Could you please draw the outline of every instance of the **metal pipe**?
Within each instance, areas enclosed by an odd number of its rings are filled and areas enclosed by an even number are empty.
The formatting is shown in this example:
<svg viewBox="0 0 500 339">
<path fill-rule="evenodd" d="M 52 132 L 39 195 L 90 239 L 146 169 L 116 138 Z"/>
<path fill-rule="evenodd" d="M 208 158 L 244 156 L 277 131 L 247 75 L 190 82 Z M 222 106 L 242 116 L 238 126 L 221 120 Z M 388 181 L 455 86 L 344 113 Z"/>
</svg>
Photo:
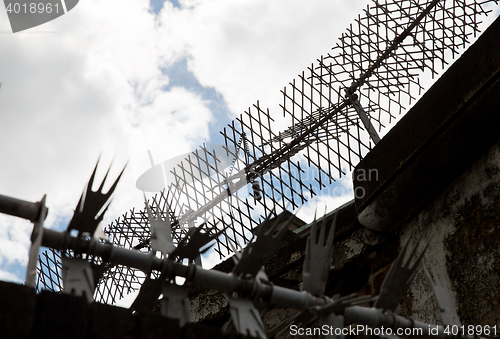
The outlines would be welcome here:
<svg viewBox="0 0 500 339">
<path fill-rule="evenodd" d="M 297 309 L 302 310 L 314 306 L 323 306 L 327 303 L 326 299 L 322 298 L 318 298 L 313 296 L 309 293 L 305 291 L 298 291 L 278 286 L 273 286 L 272 293 L 270 300 L 271 303 L 284 307 L 288 307 Z"/>
<path fill-rule="evenodd" d="M 26 219 L 30 220 L 32 222 L 36 222 L 40 213 L 41 209 L 41 203 L 39 202 L 34 203 L 23 200 L 10 197 L 2 195 L 0 195 L 0 213 L 2 213 Z M 46 218 L 46 214 L 44 218 Z"/>
<path fill-rule="evenodd" d="M 196 285 L 201 285 L 205 287 L 228 293 L 231 293 L 237 290 L 238 284 L 238 278 L 234 275 L 215 270 L 206 270 L 196 265 L 196 269 L 192 278 L 190 282 Z"/>
<path fill-rule="evenodd" d="M 60 232 L 49 229 L 44 229 L 42 242 L 42 246 L 49 247 L 58 250 L 65 250 L 70 249 L 78 253 L 84 253 L 101 257 L 105 261 L 114 264 L 119 264 L 139 269 L 146 272 L 152 269 L 161 270 L 162 266 L 163 260 L 155 257 L 150 253 L 145 253 L 133 250 L 122 248 L 109 243 L 102 243 L 93 238 L 88 239 L 84 238 L 73 237 L 67 232 Z"/>
<path fill-rule="evenodd" d="M 323 306 L 327 303 L 325 299 L 315 297 L 304 291 L 302 292 L 268 284 L 253 280 L 238 277 L 231 273 L 226 273 L 214 270 L 206 270 L 199 266 L 192 265 L 187 266 L 168 259 L 160 259 L 150 254 L 129 249 L 121 248 L 109 243 L 102 243 L 92 238 L 88 239 L 84 238 L 73 237 L 67 232 L 60 232 L 44 228 L 42 246 L 48 247 L 58 250 L 70 249 L 78 253 L 85 253 L 103 258 L 103 261 L 115 264 L 120 264 L 139 269 L 145 272 L 152 270 L 167 272 L 173 277 L 178 276 L 186 278 L 188 282 L 198 286 L 215 289 L 227 293 L 237 292 L 238 294 L 253 297 L 261 297 L 265 300 L 277 305 L 287 307 L 294 307 L 298 309 L 303 309 L 313 306 Z"/>
</svg>

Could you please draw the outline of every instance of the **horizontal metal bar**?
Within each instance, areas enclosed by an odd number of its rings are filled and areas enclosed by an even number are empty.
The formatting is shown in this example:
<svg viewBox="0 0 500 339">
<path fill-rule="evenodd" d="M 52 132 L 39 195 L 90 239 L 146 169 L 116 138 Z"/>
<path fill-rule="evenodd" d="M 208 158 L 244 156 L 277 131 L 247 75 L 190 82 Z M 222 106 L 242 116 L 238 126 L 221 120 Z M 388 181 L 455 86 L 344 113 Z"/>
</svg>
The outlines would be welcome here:
<svg viewBox="0 0 500 339">
<path fill-rule="evenodd" d="M 19 199 L 13 198 L 8 196 L 0 195 L 0 213 L 2 213 L 26 219 L 30 220 L 32 222 L 36 222 L 39 214 L 41 210 L 41 206 L 40 202 L 34 203 Z"/>
<path fill-rule="evenodd" d="M 325 298 L 317 298 L 306 292 L 288 289 L 254 280 L 245 279 L 230 273 L 226 273 L 215 270 L 206 270 L 199 266 L 192 264 L 187 266 L 167 258 L 159 259 L 151 254 L 129 249 L 122 248 L 109 243 L 102 243 L 93 238 L 83 238 L 73 237 L 67 232 L 60 232 L 44 228 L 42 246 L 48 247 L 58 250 L 70 249 L 78 253 L 84 253 L 100 257 L 106 262 L 128 266 L 147 272 L 154 269 L 172 277 L 178 276 L 186 278 L 187 282 L 203 287 L 215 289 L 222 292 L 231 293 L 236 292 L 240 295 L 255 298 L 261 298 L 274 304 L 287 307 L 293 307 L 302 310 L 312 306 L 324 306 L 327 302 Z"/>
<path fill-rule="evenodd" d="M 102 243 L 93 238 L 88 239 L 80 237 L 72 237 L 69 232 L 60 232 L 44 228 L 42 246 L 48 247 L 57 250 L 65 250 L 69 249 L 79 253 L 84 253 L 100 257 L 106 262 L 123 265 L 139 269 L 146 272 L 152 269 L 157 270 L 161 270 L 163 261 L 155 256 L 151 253 L 145 253 L 133 250 L 122 248 L 109 243 Z"/>
</svg>

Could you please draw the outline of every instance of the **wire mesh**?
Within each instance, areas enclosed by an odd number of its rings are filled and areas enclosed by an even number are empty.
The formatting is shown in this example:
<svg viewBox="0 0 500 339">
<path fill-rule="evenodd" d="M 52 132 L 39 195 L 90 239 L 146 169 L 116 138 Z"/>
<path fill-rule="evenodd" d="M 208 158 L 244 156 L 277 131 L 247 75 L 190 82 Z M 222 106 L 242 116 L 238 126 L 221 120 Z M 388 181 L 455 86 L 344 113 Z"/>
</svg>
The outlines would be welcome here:
<svg viewBox="0 0 500 339">
<path fill-rule="evenodd" d="M 295 209 L 353 168 L 374 146 L 366 127 L 349 98 L 356 95 L 369 120 L 379 133 L 407 109 L 423 90 L 419 77 L 426 72 L 434 76 L 468 44 L 471 37 L 478 35 L 480 20 L 488 12 L 487 5 L 491 3 L 499 4 L 497 0 L 435 0 L 429 1 L 407 0 L 382 1 L 374 0 L 342 35 L 330 53 L 319 58 L 282 90 L 283 100 L 279 114 L 287 119 L 289 128 L 277 133 L 272 113 L 257 103 L 229 124 L 221 133 L 225 141 L 225 154 L 220 154 L 204 145 L 197 149 L 177 165 L 172 172 L 174 181 L 150 203 L 163 219 L 168 212 L 172 223 L 173 242 L 177 245 L 186 235 L 189 227 L 203 225 L 206 232 L 225 231 L 216 240 L 214 248 L 221 258 L 232 253 L 233 249 L 249 243 L 252 239 L 254 230 L 265 217 L 289 208 Z M 105 228 L 111 242 L 117 245 L 146 252 L 150 250 L 150 231 L 146 209 L 139 211 L 131 210 Z M 105 268 L 96 290 L 96 300 L 112 304 L 120 297 L 140 287 L 142 273 L 123 266 L 110 266 Z M 60 264 L 55 253 L 43 253 L 40 257 L 40 267 L 37 288 L 61 290 Z M 258 199 L 259 191 L 249 195 L 237 191 L 248 186 L 259 187 L 262 198 Z M 225 156 L 233 159 L 228 165 L 221 159 Z"/>
</svg>

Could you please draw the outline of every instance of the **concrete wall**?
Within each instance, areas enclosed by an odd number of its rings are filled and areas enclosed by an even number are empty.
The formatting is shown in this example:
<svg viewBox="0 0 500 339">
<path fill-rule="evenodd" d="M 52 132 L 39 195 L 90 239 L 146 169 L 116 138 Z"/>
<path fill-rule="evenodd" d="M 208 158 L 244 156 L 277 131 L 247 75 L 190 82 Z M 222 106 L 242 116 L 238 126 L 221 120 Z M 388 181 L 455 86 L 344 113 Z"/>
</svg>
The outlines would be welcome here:
<svg viewBox="0 0 500 339">
<path fill-rule="evenodd" d="M 431 242 L 426 257 L 427 264 L 433 267 L 442 277 L 452 293 L 462 323 L 477 325 L 500 325 L 500 143 L 497 143 L 450 185 L 429 203 L 425 208 L 401 228 L 401 243 L 411 236 L 413 244 L 417 234 L 424 234 Z M 411 288 L 404 313 L 422 321 L 441 322 L 436 310 L 434 298 L 424 274 L 420 272 Z"/>
</svg>

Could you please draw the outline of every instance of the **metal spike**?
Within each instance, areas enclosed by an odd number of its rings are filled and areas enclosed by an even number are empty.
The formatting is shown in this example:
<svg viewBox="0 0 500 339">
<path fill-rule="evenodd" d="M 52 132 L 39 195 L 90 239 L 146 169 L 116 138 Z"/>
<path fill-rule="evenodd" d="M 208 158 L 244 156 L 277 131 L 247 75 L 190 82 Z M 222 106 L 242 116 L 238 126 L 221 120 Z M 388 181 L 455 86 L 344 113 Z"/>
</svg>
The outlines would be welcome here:
<svg viewBox="0 0 500 339">
<path fill-rule="evenodd" d="M 352 293 L 352 294 L 345 296 L 339 298 L 334 301 L 328 298 L 329 302 L 324 306 L 320 307 L 314 307 L 309 309 L 315 313 L 324 314 L 329 314 L 333 313 L 338 315 L 342 313 L 346 307 L 356 306 L 357 305 L 361 305 L 373 301 L 375 301 L 379 298 L 369 295 L 363 295 L 361 296 L 357 293 Z"/>
<path fill-rule="evenodd" d="M 260 314 L 251 300 L 239 298 L 235 298 L 228 296 L 231 318 L 237 332 L 246 336 L 250 336 L 263 339 L 267 338 L 264 325 L 261 319 Z"/>
<path fill-rule="evenodd" d="M 173 242 L 172 237 L 172 233 L 170 220 L 168 212 L 165 215 L 165 220 L 162 220 L 160 216 L 160 207 L 153 197 L 153 206 L 156 202 L 156 210 L 155 208 L 156 218 L 153 214 L 149 205 L 146 200 L 146 207 L 150 224 L 151 238 L 151 245 L 154 252 L 159 251 L 165 255 L 173 252 L 176 248 Z"/>
<path fill-rule="evenodd" d="M 316 296 L 323 296 L 325 291 L 332 254 L 332 247 L 338 213 L 335 213 L 325 244 L 326 218 L 323 219 L 319 237 L 317 237 L 317 224 L 316 220 L 312 223 L 311 232 L 307 240 L 305 256 L 303 268 L 303 282 L 302 289 Z"/>
<path fill-rule="evenodd" d="M 201 254 L 207 251 L 210 247 L 201 250 L 201 248 L 220 235 L 225 230 L 220 230 L 214 234 L 210 236 L 210 231 L 214 231 L 218 229 L 215 226 L 207 230 L 207 233 L 200 233 L 205 224 L 203 224 L 198 227 L 194 227 L 189 230 L 187 235 L 183 238 L 176 248 L 171 254 L 172 257 L 186 258 L 193 261 Z"/>
<path fill-rule="evenodd" d="M 106 172 L 106 173 L 98 189 L 98 192 L 102 192 L 104 185 L 105 182 L 109 174 L 112 163 Z M 97 167 L 97 165 L 92 176 L 92 182 L 94 178 L 94 177 Z M 92 186 L 91 184 L 90 187 Z"/>
<path fill-rule="evenodd" d="M 379 297 L 367 296 L 369 295 L 360 296 L 356 293 L 355 293 L 339 298 L 333 301 L 329 298 L 325 298 L 329 301 L 324 307 L 311 307 L 305 310 L 287 318 L 275 326 L 271 328 L 268 332 L 270 336 L 277 334 L 294 323 L 301 327 L 305 327 L 317 319 L 319 314 L 320 323 L 329 326 L 333 326 L 333 328 L 342 328 L 344 320 L 342 314 L 345 308 L 347 307 L 365 304 L 365 303 L 376 300 Z"/>
<path fill-rule="evenodd" d="M 89 303 L 93 301 L 94 285 L 93 272 L 89 261 L 78 258 L 70 258 L 64 255 L 61 255 L 63 268 L 62 272 L 64 287 L 64 292 L 68 294 L 74 294 L 80 296 L 85 296 Z"/>
<path fill-rule="evenodd" d="M 80 198 L 76 209 L 75 209 L 73 217 L 68 226 L 67 230 L 76 230 L 80 233 L 87 232 L 92 235 L 95 231 L 97 226 L 102 219 L 109 205 L 99 214 L 99 213 L 108 202 L 110 197 L 114 191 L 125 169 L 125 166 L 107 193 L 102 193 L 103 186 L 109 172 L 109 170 L 97 191 L 92 191 L 92 187 L 99 162 L 99 159 L 91 176 L 86 188 Z"/>
<path fill-rule="evenodd" d="M 455 310 L 454 304 L 451 297 L 449 290 L 445 284 L 442 278 L 438 276 L 434 270 L 430 266 L 428 269 L 424 262 L 423 267 L 429 282 L 431 285 L 435 295 L 442 319 L 444 325 L 447 326 L 447 325 L 451 326 L 456 325 L 458 328 L 462 325 L 459 317 Z"/>
<path fill-rule="evenodd" d="M 162 281 L 158 279 L 152 279 L 148 276 L 144 281 L 140 288 L 139 293 L 133 303 L 130 307 L 131 310 L 135 310 L 141 312 L 150 312 L 155 306 L 162 291 Z"/>
<path fill-rule="evenodd" d="M 402 250 L 392 265 L 382 285 L 380 294 L 378 299 L 374 306 L 377 308 L 394 312 L 398 306 L 400 301 L 407 291 L 416 273 L 420 263 L 431 241 L 428 241 L 419 257 L 415 259 L 416 251 L 423 237 L 423 234 L 418 240 L 414 248 L 408 256 L 408 260 L 404 262 L 404 258 L 408 249 L 410 241 L 413 237 L 409 238 Z M 413 261 L 413 265 L 409 264 Z"/>
<path fill-rule="evenodd" d="M 181 286 L 165 281 L 162 285 L 162 291 L 163 297 L 161 303 L 161 314 L 166 317 L 179 320 L 179 324 L 181 327 L 190 322 L 190 303 L 187 290 L 185 286 Z"/>
<path fill-rule="evenodd" d="M 233 269 L 233 273 L 237 274 L 249 274 L 255 277 L 280 244 L 280 241 L 288 229 L 288 226 L 296 215 L 291 216 L 282 227 L 281 229 L 277 230 L 283 218 L 283 214 L 282 212 L 272 224 L 270 219 L 272 214 L 260 225 L 257 233 L 257 237 L 255 242 L 248 245 L 243 252 L 240 259 Z"/>
<path fill-rule="evenodd" d="M 434 75 L 440 66 L 447 64 L 449 53 L 455 58 L 457 46 L 468 45 L 469 36 L 478 32 L 479 23 L 488 11 L 485 4 L 499 1 L 491 0 L 463 2 L 430 0 L 424 6 L 421 2 L 397 0 L 378 4 L 369 8 L 359 16 L 328 55 L 317 60 L 283 90 L 282 113 L 291 119 L 291 127 L 276 136 L 276 124 L 270 113 L 257 102 L 223 131 L 227 152 L 236 155 L 238 139 L 245 133 L 250 150 L 246 168 L 234 168 L 240 176 L 233 186 L 230 179 L 227 190 L 222 188 L 227 184 L 214 152 L 209 152 L 203 147 L 184 160 L 173 170 L 174 182 L 166 191 L 168 203 L 176 213 L 177 222 L 171 214 L 175 243 L 184 235 L 183 221 L 197 216 L 212 220 L 232 209 L 237 213 L 222 215 L 223 223 L 229 231 L 219 238 L 215 250 L 221 258 L 231 253 L 230 244 L 238 240 L 245 246 L 252 240 L 247 236 L 258 224 L 251 202 L 259 205 L 259 210 L 271 211 L 277 205 L 283 208 L 286 200 L 295 206 L 304 203 L 324 187 L 345 174 L 343 168 L 351 168 L 371 150 L 366 131 L 381 131 L 385 122 L 391 123 L 397 116 L 405 111 L 406 102 L 415 99 L 410 89 L 422 90 L 418 76 L 427 70 Z M 145 240 L 148 227 L 144 211 L 132 212 L 108 228 L 110 235 L 127 246 L 139 248 L 147 246 L 149 239 Z M 266 185 L 260 202 L 246 200 L 236 196 L 229 202 L 226 198 L 256 178 Z M 345 97 L 343 88 L 349 88 L 349 96 L 357 95 L 373 126 L 364 130 L 356 108 Z M 305 167 L 290 158 L 303 149 L 308 168 L 318 170 L 318 175 L 303 182 L 300 176 Z M 127 291 L 134 276 L 130 274 L 112 280 L 112 287 L 106 290 L 108 294 Z M 437 49 L 416 38 L 426 36 L 435 38 Z M 82 213 L 84 205 L 84 195 L 76 211 Z M 373 30 L 369 27 L 384 27 L 388 29 Z M 188 206 L 193 212 L 181 213 Z M 203 180 L 214 174 L 215 180 Z M 360 41 L 367 45 L 360 49 Z"/>
</svg>

